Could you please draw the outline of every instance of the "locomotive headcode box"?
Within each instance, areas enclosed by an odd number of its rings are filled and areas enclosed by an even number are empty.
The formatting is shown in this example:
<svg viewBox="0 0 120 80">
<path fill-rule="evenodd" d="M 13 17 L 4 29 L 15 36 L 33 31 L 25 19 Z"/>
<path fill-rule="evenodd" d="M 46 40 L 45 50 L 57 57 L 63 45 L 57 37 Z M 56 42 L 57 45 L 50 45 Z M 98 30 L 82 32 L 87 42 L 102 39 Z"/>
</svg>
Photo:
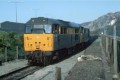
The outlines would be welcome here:
<svg viewBox="0 0 120 80">
<path fill-rule="evenodd" d="M 42 25 L 34 25 L 33 28 L 36 29 L 41 29 L 42 28 L 43 30 L 44 26 Z"/>
</svg>

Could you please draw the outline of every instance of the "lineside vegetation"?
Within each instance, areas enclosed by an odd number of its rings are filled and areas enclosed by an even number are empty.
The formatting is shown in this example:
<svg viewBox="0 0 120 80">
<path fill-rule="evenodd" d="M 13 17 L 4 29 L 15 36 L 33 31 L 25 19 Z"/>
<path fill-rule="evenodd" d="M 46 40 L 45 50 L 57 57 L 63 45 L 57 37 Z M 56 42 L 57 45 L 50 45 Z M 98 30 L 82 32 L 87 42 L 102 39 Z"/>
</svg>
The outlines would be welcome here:
<svg viewBox="0 0 120 80">
<path fill-rule="evenodd" d="M 18 54 L 19 56 L 23 56 L 24 55 L 23 46 L 23 35 L 17 34 L 14 32 L 8 32 L 0 31 L 0 60 L 5 61 L 5 48 L 7 48 L 7 57 L 8 61 L 16 59 L 16 46 L 18 46 L 18 52 L 19 50 Z"/>
</svg>

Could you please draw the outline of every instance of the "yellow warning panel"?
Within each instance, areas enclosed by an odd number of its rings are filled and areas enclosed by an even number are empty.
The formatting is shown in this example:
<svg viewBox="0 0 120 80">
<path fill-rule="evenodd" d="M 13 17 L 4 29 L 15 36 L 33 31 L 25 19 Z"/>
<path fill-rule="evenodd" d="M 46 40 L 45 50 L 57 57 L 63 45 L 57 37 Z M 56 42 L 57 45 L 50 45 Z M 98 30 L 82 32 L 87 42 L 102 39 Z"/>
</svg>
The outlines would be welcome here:
<svg viewBox="0 0 120 80">
<path fill-rule="evenodd" d="M 54 49 L 54 45 L 53 47 L 54 43 L 54 35 L 52 34 L 24 34 L 24 50 L 27 51 L 33 51 L 37 50 L 46 51 L 53 51 Z"/>
</svg>

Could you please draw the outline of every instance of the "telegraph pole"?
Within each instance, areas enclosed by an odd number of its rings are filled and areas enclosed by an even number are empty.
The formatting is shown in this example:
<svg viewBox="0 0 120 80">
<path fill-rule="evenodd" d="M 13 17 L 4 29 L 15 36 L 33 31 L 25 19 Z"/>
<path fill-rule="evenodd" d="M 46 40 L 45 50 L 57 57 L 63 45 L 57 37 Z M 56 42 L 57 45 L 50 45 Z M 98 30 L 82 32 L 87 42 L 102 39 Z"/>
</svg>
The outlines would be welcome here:
<svg viewBox="0 0 120 80">
<path fill-rule="evenodd" d="M 23 2 L 14 1 L 10 1 L 10 3 L 14 3 L 15 4 L 15 8 L 16 20 L 17 23 L 18 19 L 18 8 L 17 10 L 18 6 L 17 7 L 18 3 L 22 3 Z"/>
</svg>

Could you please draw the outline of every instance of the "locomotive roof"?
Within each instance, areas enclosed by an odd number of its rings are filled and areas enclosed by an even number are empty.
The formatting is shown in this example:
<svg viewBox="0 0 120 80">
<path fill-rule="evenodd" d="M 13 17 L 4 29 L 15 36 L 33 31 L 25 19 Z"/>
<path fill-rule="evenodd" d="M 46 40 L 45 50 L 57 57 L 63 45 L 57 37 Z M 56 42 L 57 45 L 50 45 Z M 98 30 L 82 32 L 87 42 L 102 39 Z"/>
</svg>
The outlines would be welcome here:
<svg viewBox="0 0 120 80">
<path fill-rule="evenodd" d="M 41 17 L 37 17 L 39 18 L 31 18 L 26 24 L 32 25 L 37 24 L 52 24 L 50 25 L 54 24 L 58 24 L 63 27 L 72 27 L 77 28 L 82 27 L 80 26 L 82 25 L 71 22 L 61 20 L 57 19 L 47 18 Z"/>
</svg>

